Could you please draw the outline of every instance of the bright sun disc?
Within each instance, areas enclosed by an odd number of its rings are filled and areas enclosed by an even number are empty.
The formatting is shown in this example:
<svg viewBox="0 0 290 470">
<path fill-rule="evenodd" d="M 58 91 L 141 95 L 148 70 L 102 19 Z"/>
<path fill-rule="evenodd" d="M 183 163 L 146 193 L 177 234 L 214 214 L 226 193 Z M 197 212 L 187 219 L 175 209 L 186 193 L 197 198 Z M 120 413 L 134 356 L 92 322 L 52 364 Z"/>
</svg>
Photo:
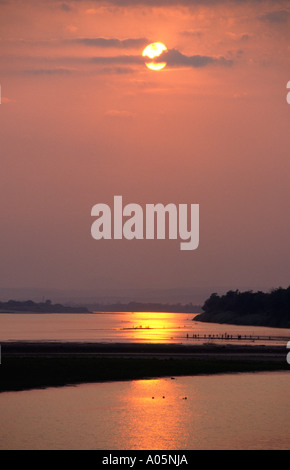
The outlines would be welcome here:
<svg viewBox="0 0 290 470">
<path fill-rule="evenodd" d="M 145 57 L 152 59 L 159 57 L 163 52 L 167 50 L 166 46 L 164 44 L 156 42 L 149 45 L 143 50 L 142 56 Z M 146 63 L 146 65 L 149 69 L 157 71 L 162 69 L 166 66 L 166 62 L 159 62 L 161 63 L 155 62 L 148 62 L 150 63 Z"/>
</svg>

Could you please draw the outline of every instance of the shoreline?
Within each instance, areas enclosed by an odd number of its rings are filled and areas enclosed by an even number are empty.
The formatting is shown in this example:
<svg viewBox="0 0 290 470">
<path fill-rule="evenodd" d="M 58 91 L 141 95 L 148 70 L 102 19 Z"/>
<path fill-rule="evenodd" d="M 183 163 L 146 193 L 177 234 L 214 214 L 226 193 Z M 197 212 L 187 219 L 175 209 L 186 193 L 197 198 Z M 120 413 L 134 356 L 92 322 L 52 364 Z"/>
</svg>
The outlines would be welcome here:
<svg viewBox="0 0 290 470">
<path fill-rule="evenodd" d="M 218 345 L 212 344 L 192 345 L 140 343 L 71 343 L 49 342 L 22 342 L 5 342 L 1 344 L 0 387 L 0 392 L 28 390 L 34 389 L 111 381 L 117 381 L 160 378 L 164 377 L 206 375 L 229 373 L 283 371 L 290 371 L 290 367 L 286 361 L 287 351 L 286 346 L 228 345 Z"/>
<path fill-rule="evenodd" d="M 82 353 L 93 353 L 97 354 L 106 353 L 129 353 L 133 354 L 144 353 L 158 354 L 166 353 L 170 354 L 183 353 L 188 355 L 198 353 L 221 353 L 227 351 L 250 354 L 254 352 L 259 352 L 262 356 L 266 354 L 280 354 L 286 351 L 286 345 L 288 341 L 285 338 L 285 346 L 281 345 L 235 344 L 226 343 L 222 344 L 210 342 L 199 344 L 195 343 L 191 344 L 180 343 L 126 342 L 106 342 L 84 341 L 41 340 L 16 340 L 0 341 L 2 351 L 6 350 L 7 354 L 18 353 L 26 354 L 31 353 L 43 353 L 59 354 L 64 352 L 73 353 L 81 352 Z"/>
<path fill-rule="evenodd" d="M 224 314 L 225 313 L 217 314 L 198 313 L 192 320 L 201 323 L 206 323 L 216 325 L 214 324 L 221 325 L 225 325 L 241 326 L 245 327 L 248 326 L 250 327 L 269 328 L 285 330 L 290 330 L 289 323 L 285 324 L 279 324 L 263 321 L 253 321 L 249 320 L 249 315 L 246 320 L 244 316 L 233 316 L 230 318 L 225 319 Z"/>
</svg>

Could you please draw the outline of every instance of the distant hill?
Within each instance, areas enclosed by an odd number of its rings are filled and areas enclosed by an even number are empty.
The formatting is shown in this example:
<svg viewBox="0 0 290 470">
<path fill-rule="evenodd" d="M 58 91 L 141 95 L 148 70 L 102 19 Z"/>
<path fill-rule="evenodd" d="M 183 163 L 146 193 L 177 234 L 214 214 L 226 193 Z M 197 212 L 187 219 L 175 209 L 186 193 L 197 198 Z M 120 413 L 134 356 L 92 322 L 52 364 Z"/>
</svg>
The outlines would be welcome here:
<svg viewBox="0 0 290 470">
<path fill-rule="evenodd" d="M 127 303 L 101 304 L 95 304 L 89 305 L 90 310 L 97 312 L 159 312 L 182 313 L 196 313 L 201 312 L 201 306 L 195 305 L 191 303 L 183 305 L 178 303 L 178 304 L 151 303 L 138 302 L 131 302 Z"/>
<path fill-rule="evenodd" d="M 89 310 L 85 307 L 74 307 L 66 306 L 59 304 L 54 304 L 49 300 L 40 303 L 36 303 L 30 300 L 24 301 L 20 301 L 10 300 L 7 302 L 0 302 L 0 313 L 23 313 L 27 312 L 34 313 L 89 313 Z"/>
<path fill-rule="evenodd" d="M 201 306 L 194 305 L 191 303 L 185 305 L 179 304 L 147 303 L 139 302 L 120 303 L 108 304 L 94 304 L 83 306 L 65 306 L 59 303 L 54 304 L 49 300 L 37 303 L 31 300 L 23 301 L 10 300 L 6 302 L 0 302 L 0 313 L 26 313 L 71 313 L 112 312 L 161 312 L 184 313 L 196 313 L 201 312 Z"/>
<path fill-rule="evenodd" d="M 239 290 L 233 291 L 229 291 L 224 295 L 220 296 L 214 293 L 207 299 L 202 307 L 203 312 L 195 317 L 193 321 L 228 324 L 275 327 L 284 328 L 290 328 L 290 286 L 287 289 L 279 288 L 266 293 L 260 291 L 256 292 L 251 291 L 241 292 Z"/>
</svg>

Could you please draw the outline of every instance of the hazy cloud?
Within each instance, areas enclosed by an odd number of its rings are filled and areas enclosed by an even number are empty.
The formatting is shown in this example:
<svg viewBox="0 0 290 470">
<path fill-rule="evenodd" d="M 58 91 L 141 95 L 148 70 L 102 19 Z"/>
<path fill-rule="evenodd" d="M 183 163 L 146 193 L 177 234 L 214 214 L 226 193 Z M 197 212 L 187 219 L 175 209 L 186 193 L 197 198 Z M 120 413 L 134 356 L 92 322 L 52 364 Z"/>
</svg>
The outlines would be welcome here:
<svg viewBox="0 0 290 470">
<path fill-rule="evenodd" d="M 165 52 L 156 58 L 155 62 L 161 62 L 165 61 L 169 67 L 171 66 L 176 67 L 180 66 L 197 68 L 204 67 L 210 65 L 232 66 L 234 60 L 221 57 L 203 56 L 199 55 L 187 56 L 175 49 L 172 49 Z M 139 55 L 122 55 L 120 56 L 115 56 L 105 57 L 101 56 L 97 57 L 89 58 L 88 61 L 95 64 L 106 65 L 112 65 L 116 64 L 121 65 L 138 65 L 143 64 L 149 60 Z"/>
<path fill-rule="evenodd" d="M 240 42 L 238 41 L 240 41 L 244 42 L 249 40 L 253 35 L 248 33 L 240 33 L 226 32 L 227 36 L 234 41 Z"/>
<path fill-rule="evenodd" d="M 166 61 L 168 66 L 184 66 L 196 68 L 204 67 L 209 65 L 213 65 L 230 66 L 233 64 L 233 60 L 222 57 L 203 56 L 199 55 L 187 56 L 175 49 L 172 49 L 165 52 L 159 57 L 158 61 L 163 62 L 161 61 Z"/>
<path fill-rule="evenodd" d="M 270 3 L 277 4 L 277 0 L 92 0 L 92 4 L 108 4 L 122 7 L 123 6 L 129 6 L 142 5 L 151 7 L 174 6 L 186 6 L 190 7 L 198 5 L 209 6 L 213 6 L 221 4 L 235 4 L 239 5 L 244 4 L 251 4 L 255 3 L 257 4 Z M 78 2 L 79 3 L 87 1 L 85 0 L 70 0 L 70 2 L 74 3 Z M 289 0 L 280 0 L 280 3 L 285 4 L 289 3 Z"/>
<path fill-rule="evenodd" d="M 270 4 L 277 5 L 277 0 L 91 0 L 91 8 L 86 9 L 85 13 L 91 15 L 97 14 L 97 10 L 93 7 L 94 3 L 96 6 L 101 5 L 107 5 L 119 7 L 132 7 L 139 5 L 150 7 L 179 7 L 177 6 L 188 7 L 201 6 L 212 7 L 224 4 L 232 5 L 261 4 Z M 64 11 L 69 12 L 72 4 L 85 4 L 88 0 L 68 0 L 64 2 L 60 0 L 54 0 L 56 4 L 60 4 L 60 8 Z M 15 0 L 0 0 L 0 6 L 3 5 L 14 3 Z M 279 5 L 289 5 L 289 0 L 280 0 Z"/>
<path fill-rule="evenodd" d="M 199 29 L 193 29 L 189 30 L 181 31 L 179 34 L 186 37 L 201 37 L 204 33 L 204 31 Z"/>
<path fill-rule="evenodd" d="M 36 76 L 68 76 L 74 74 L 81 74 L 106 75 L 124 75 L 133 74 L 137 71 L 133 68 L 120 65 L 120 66 L 109 66 L 99 67 L 94 69 L 84 70 L 78 67 L 76 68 L 54 67 L 48 68 L 34 68 L 22 70 L 18 70 L 17 72 L 25 75 Z M 78 63 L 79 65 L 83 63 L 87 64 L 87 60 L 79 60 Z M 100 59 L 99 63 L 102 65 Z"/>
<path fill-rule="evenodd" d="M 123 65 L 130 64 L 130 65 L 143 64 L 144 62 L 144 58 L 139 55 L 122 55 L 120 56 L 110 56 L 108 57 L 100 56 L 89 58 L 88 57 L 88 62 L 96 64 L 104 65 L 125 64 Z"/>
<path fill-rule="evenodd" d="M 67 3 L 61 3 L 60 8 L 63 11 L 68 12 L 72 11 L 72 7 Z"/>
<path fill-rule="evenodd" d="M 46 69 L 42 68 L 44 69 L 30 69 L 24 70 L 24 72 L 22 73 L 29 75 L 34 75 L 38 76 L 43 75 L 68 75 L 74 72 L 74 70 L 65 68 L 56 68 Z"/>
<path fill-rule="evenodd" d="M 133 68 L 125 67 L 102 67 L 104 68 L 99 68 L 97 72 L 98 75 L 103 74 L 108 74 L 113 75 L 115 74 L 120 75 L 131 74 L 135 73 L 135 70 Z"/>
<path fill-rule="evenodd" d="M 93 73 L 102 74 L 114 74 L 118 75 L 127 74 L 133 74 L 136 70 L 137 66 L 144 66 L 148 59 L 141 56 L 141 54 L 137 55 L 129 55 L 100 56 L 88 57 L 60 57 L 56 58 L 38 57 L 34 58 L 33 62 L 34 66 L 29 69 L 26 69 L 21 73 L 33 75 L 67 75 L 75 73 L 81 73 L 83 66 L 97 66 Z M 222 57 L 206 56 L 198 55 L 188 56 L 175 49 L 172 49 L 165 52 L 156 59 L 156 62 L 166 62 L 168 67 L 177 67 L 200 68 L 208 66 L 219 66 L 226 67 L 233 65 L 235 59 L 239 57 L 238 53 L 233 54 L 228 51 L 227 54 L 228 58 Z M 45 60 L 46 66 L 36 66 L 43 63 Z M 86 72 L 92 73 L 92 70 L 88 68 Z M 20 61 L 24 57 L 19 57 Z"/>
<path fill-rule="evenodd" d="M 71 42 L 88 46 L 104 48 L 122 48 L 126 49 L 127 48 L 144 47 L 148 44 L 149 40 L 145 38 L 130 38 L 122 40 L 115 38 L 105 38 L 99 37 L 97 38 L 77 38 L 70 41 Z"/>
<path fill-rule="evenodd" d="M 27 46 L 26 45 L 32 46 L 54 47 L 58 47 L 61 45 L 66 45 L 77 44 L 86 46 L 91 47 L 95 47 L 107 49 L 112 48 L 124 49 L 137 48 L 142 48 L 152 41 L 146 38 L 129 38 L 125 39 L 97 37 L 95 38 L 78 37 L 70 39 L 38 39 L 36 40 L 19 38 L 21 39 L 5 39 L 5 42 L 11 44 Z M 72 25 L 68 25 L 66 29 L 74 33 L 78 28 Z M 0 36 L 0 42 L 2 39 Z"/>
<path fill-rule="evenodd" d="M 290 12 L 289 12 L 285 10 L 278 10 L 280 11 L 275 11 L 269 12 L 259 17 L 260 20 L 266 22 L 276 24 L 286 23 L 289 20 L 290 16 Z"/>
</svg>

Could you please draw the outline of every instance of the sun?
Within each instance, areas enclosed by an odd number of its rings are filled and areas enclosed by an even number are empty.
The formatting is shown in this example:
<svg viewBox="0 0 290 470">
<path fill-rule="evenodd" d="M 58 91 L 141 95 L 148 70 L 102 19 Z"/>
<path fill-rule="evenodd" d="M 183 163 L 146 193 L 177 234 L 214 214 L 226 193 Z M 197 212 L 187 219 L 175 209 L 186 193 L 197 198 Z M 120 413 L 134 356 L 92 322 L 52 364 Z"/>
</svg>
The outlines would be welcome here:
<svg viewBox="0 0 290 470">
<path fill-rule="evenodd" d="M 145 57 L 152 59 L 159 57 L 163 52 L 167 50 L 167 48 L 164 44 L 157 42 L 156 43 L 152 43 L 147 46 L 146 47 L 143 51 L 142 56 Z M 161 70 L 166 66 L 166 62 L 146 62 L 146 66 L 150 69 L 156 71 Z"/>
</svg>

